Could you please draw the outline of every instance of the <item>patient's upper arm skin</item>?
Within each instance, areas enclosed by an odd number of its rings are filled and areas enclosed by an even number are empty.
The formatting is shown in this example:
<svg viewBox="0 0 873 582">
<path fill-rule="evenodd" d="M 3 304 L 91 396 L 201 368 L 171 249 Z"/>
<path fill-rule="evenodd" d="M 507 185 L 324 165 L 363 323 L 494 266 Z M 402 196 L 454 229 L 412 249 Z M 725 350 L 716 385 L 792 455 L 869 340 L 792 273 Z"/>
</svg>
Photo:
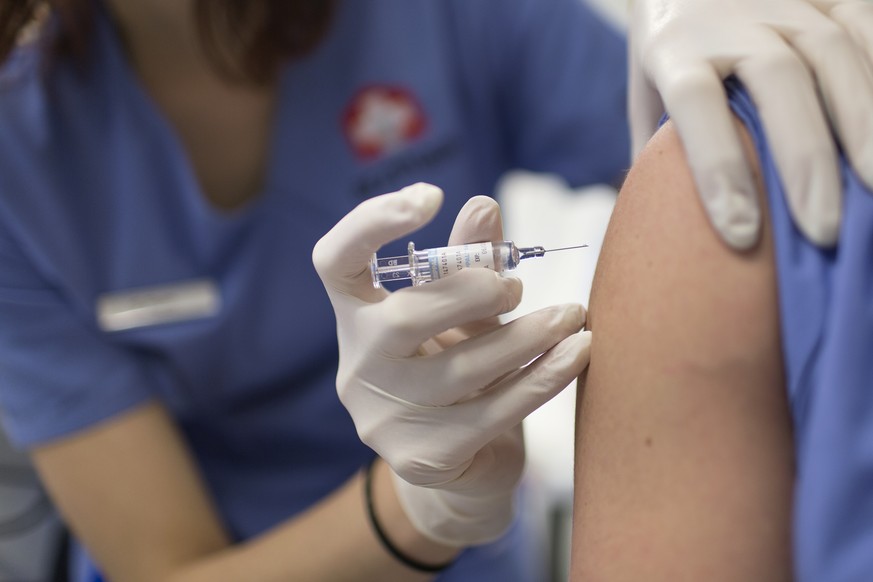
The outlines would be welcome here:
<svg viewBox="0 0 873 582">
<path fill-rule="evenodd" d="M 575 483 L 571 578 L 578 581 L 790 581 L 790 510 L 794 471 L 791 432 L 781 361 L 776 286 L 769 227 L 755 251 L 740 254 L 730 251 L 713 232 L 700 203 L 676 132 L 669 123 L 658 133 L 635 164 L 619 196 L 599 262 L 590 305 L 590 326 L 593 330 L 592 359 L 586 382 L 578 392 Z"/>
</svg>

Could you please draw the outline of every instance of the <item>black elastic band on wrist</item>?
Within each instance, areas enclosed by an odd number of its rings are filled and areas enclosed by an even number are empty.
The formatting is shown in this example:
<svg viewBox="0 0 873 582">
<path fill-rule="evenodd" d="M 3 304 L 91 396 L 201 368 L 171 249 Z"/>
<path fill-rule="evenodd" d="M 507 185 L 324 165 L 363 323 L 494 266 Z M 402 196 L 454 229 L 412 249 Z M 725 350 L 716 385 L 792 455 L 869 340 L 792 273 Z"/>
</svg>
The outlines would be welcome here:
<svg viewBox="0 0 873 582">
<path fill-rule="evenodd" d="M 373 473 L 377 457 L 372 460 L 368 465 L 365 472 L 365 478 L 364 482 L 366 506 L 368 520 L 373 530 L 384 549 L 400 562 L 410 568 L 421 572 L 430 573 L 437 573 L 443 571 L 454 563 L 454 559 L 445 564 L 433 565 L 423 563 L 406 555 L 397 548 L 388 538 L 376 517 L 373 500 L 372 489 Z"/>
</svg>

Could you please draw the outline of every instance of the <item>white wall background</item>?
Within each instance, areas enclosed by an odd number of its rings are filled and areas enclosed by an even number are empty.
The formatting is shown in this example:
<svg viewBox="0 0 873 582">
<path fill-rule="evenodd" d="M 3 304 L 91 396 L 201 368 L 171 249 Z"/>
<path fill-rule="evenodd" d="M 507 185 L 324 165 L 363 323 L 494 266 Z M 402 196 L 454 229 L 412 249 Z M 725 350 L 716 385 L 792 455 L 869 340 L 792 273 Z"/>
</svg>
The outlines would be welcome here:
<svg viewBox="0 0 873 582">
<path fill-rule="evenodd" d="M 615 198 L 615 190 L 607 186 L 586 188 L 577 192 L 569 190 L 564 183 L 555 177 L 522 173 L 508 175 L 497 194 L 503 208 L 505 236 L 520 246 L 542 245 L 547 249 L 588 243 L 588 248 L 549 254 L 542 258 L 522 263 L 516 273 L 525 282 L 522 304 L 507 319 L 511 319 L 550 305 L 581 302 L 587 306 L 596 261 Z M 568 574 L 571 514 L 572 509 L 575 385 L 571 385 L 525 420 L 527 455 L 527 520 L 535 526 L 540 544 L 534 551 L 542 551 L 543 573 L 541 580 L 566 580 Z"/>
<path fill-rule="evenodd" d="M 524 299 L 510 319 L 549 305 L 579 301 L 587 306 L 596 261 L 615 198 L 615 189 L 605 186 L 573 191 L 555 177 L 517 172 L 506 177 L 497 192 L 503 211 L 506 237 L 522 246 L 541 245 L 547 248 L 588 243 L 587 249 L 557 253 L 521 265 L 516 273 L 524 282 Z M 526 479 L 529 493 L 527 507 L 528 519 L 538 525 L 546 560 L 543 579 L 567 580 L 573 477 L 573 450 L 575 403 L 575 386 L 571 386 L 525 420 L 528 459 Z M 588 0 L 618 27 L 625 28 L 627 0 Z"/>
</svg>

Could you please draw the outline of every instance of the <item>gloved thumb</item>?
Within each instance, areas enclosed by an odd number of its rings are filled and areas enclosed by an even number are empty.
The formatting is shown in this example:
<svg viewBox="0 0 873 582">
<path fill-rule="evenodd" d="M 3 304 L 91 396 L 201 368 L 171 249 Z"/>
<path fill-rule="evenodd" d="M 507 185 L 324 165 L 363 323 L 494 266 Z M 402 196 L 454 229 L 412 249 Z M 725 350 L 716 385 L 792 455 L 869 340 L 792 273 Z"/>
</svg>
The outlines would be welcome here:
<svg viewBox="0 0 873 582">
<path fill-rule="evenodd" d="M 502 220 L 499 206 L 495 200 L 486 196 L 476 196 L 468 200 L 457 216 L 448 241 L 449 246 L 478 242 L 494 242 L 503 240 L 503 233 Z"/>
<path fill-rule="evenodd" d="M 368 199 L 356 207 L 316 243 L 312 256 L 314 265 L 328 292 L 337 291 L 364 299 L 371 298 L 374 291 L 369 269 L 369 259 L 381 246 L 420 228 L 432 219 L 442 204 L 443 193 L 441 189 L 431 184 L 417 183 L 396 192 Z"/>
</svg>

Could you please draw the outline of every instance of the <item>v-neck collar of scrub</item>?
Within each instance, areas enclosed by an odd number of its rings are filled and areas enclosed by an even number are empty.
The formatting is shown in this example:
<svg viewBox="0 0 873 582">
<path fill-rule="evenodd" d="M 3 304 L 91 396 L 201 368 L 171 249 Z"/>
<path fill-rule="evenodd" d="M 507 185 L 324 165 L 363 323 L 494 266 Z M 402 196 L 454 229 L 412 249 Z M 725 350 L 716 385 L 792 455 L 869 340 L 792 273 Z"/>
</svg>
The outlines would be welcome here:
<svg viewBox="0 0 873 582">
<path fill-rule="evenodd" d="M 200 219 L 208 222 L 218 228 L 226 228 L 240 225 L 263 213 L 278 188 L 279 157 L 278 153 L 281 130 L 286 113 L 286 95 L 289 73 L 289 65 L 283 65 L 279 73 L 276 102 L 273 111 L 268 138 L 267 160 L 263 184 L 259 192 L 240 207 L 230 210 L 220 209 L 208 200 L 196 175 L 188 153 L 175 129 L 151 97 L 131 67 L 126 57 L 118 31 L 108 7 L 100 5 L 97 18 L 97 26 L 105 44 L 104 50 L 119 83 L 122 96 L 132 104 L 129 108 L 132 114 L 140 117 L 149 131 L 155 132 L 157 138 L 167 150 L 183 183 L 180 194 L 187 209 Z"/>
</svg>

